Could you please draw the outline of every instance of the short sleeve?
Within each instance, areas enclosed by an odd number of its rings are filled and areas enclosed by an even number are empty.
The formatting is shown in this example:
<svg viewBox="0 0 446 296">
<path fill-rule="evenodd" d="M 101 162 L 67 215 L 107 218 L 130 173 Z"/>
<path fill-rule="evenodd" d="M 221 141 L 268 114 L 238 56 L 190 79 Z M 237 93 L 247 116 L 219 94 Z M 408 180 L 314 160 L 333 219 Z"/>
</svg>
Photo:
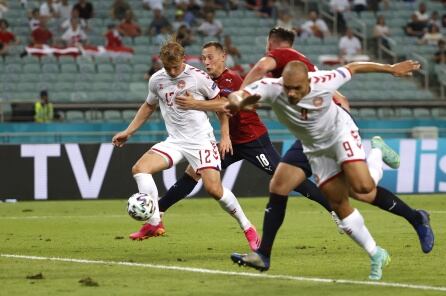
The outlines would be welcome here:
<svg viewBox="0 0 446 296">
<path fill-rule="evenodd" d="M 261 97 L 259 102 L 270 103 L 275 101 L 282 91 L 282 84 L 281 79 L 265 78 L 258 81 L 256 81 L 250 84 L 243 89 L 245 91 L 251 95 L 260 95 Z"/>
<path fill-rule="evenodd" d="M 213 99 L 219 95 L 220 91 L 219 86 L 218 88 L 217 83 L 212 80 L 207 74 L 203 72 L 204 73 L 199 72 L 197 76 L 198 82 L 198 92 L 206 99 Z"/>
<path fill-rule="evenodd" d="M 151 78 L 150 80 L 149 78 L 148 89 L 148 96 L 147 94 L 146 102 L 151 105 L 154 105 L 158 103 L 159 99 L 159 98 L 156 91 L 156 83 L 153 81 L 155 80 Z"/>
<path fill-rule="evenodd" d="M 320 86 L 324 89 L 328 91 L 335 91 L 351 79 L 352 76 L 350 71 L 345 67 L 340 67 L 331 71 L 321 71 L 315 72 L 315 75 L 311 77 L 312 82 Z"/>
</svg>

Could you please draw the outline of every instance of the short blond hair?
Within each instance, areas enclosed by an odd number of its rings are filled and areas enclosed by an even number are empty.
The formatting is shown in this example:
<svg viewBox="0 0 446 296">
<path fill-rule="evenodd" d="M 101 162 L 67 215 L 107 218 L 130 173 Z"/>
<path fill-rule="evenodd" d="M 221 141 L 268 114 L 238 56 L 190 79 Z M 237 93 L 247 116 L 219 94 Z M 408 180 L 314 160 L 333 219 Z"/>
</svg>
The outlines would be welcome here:
<svg viewBox="0 0 446 296">
<path fill-rule="evenodd" d="M 183 60 L 185 55 L 185 51 L 182 45 L 180 44 L 173 37 L 173 39 L 169 41 L 162 46 L 160 50 L 160 59 L 162 60 L 163 64 L 167 64 L 178 63 Z"/>
</svg>

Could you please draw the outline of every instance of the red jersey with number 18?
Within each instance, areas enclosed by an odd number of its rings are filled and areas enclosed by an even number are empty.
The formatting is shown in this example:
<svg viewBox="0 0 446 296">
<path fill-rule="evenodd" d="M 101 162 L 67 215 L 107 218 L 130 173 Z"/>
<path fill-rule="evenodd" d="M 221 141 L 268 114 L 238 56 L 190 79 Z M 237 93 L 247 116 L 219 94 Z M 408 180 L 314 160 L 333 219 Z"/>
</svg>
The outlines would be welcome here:
<svg viewBox="0 0 446 296">
<path fill-rule="evenodd" d="M 268 131 L 256 112 L 246 111 L 240 111 L 229 119 L 230 131 L 230 137 L 233 144 L 240 144 L 250 142 L 265 134 Z M 232 92 L 239 90 L 242 83 L 242 79 L 239 74 L 226 68 L 223 73 L 218 78 L 214 79 L 220 89 L 220 96 L 227 97 Z"/>
</svg>

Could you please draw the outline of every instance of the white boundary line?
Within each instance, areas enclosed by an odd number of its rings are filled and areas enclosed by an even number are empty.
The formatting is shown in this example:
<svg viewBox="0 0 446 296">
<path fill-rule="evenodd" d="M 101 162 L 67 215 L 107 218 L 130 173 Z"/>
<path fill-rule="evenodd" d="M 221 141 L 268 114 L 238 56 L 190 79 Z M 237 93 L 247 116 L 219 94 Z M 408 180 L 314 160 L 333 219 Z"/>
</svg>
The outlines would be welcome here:
<svg viewBox="0 0 446 296">
<path fill-rule="evenodd" d="M 0 220 L 15 220 L 40 219 L 68 219 L 91 218 L 99 218 L 97 217 L 106 218 L 119 218 L 126 217 L 129 215 L 123 214 L 117 214 L 115 215 L 112 214 L 108 215 L 99 215 L 101 216 L 95 215 L 61 215 L 47 216 L 49 215 L 41 216 L 8 216 L 0 217 Z M 303 214 L 319 214 L 323 212 L 322 210 L 320 211 L 301 211 L 298 213 Z M 431 214 L 446 214 L 446 211 L 427 211 Z M 361 210 L 361 213 L 373 212 L 372 211 L 368 210 Z"/>
<path fill-rule="evenodd" d="M 446 287 L 437 286 L 419 285 L 385 282 L 360 281 L 354 280 L 333 279 L 309 277 L 305 277 L 286 275 L 273 275 L 261 273 L 239 272 L 234 272 L 219 270 L 199 268 L 161 265 L 145 263 L 139 263 L 120 261 L 90 260 L 84 259 L 33 256 L 10 254 L 0 254 L 0 257 L 9 258 L 35 260 L 43 260 L 63 262 L 67 262 L 85 264 L 112 265 L 136 267 L 155 269 L 170 270 L 198 273 L 211 274 L 216 274 L 234 276 L 250 277 L 268 279 L 276 279 L 296 281 L 341 284 L 347 284 L 371 286 L 375 286 L 399 288 L 433 291 L 442 291 L 446 292 Z"/>
</svg>

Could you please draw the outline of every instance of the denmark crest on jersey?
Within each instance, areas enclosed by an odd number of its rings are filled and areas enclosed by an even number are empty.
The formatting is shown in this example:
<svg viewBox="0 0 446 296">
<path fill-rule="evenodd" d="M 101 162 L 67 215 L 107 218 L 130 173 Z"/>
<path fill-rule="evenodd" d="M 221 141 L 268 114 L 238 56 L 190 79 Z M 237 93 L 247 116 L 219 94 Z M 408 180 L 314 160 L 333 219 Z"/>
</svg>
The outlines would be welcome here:
<svg viewBox="0 0 446 296">
<path fill-rule="evenodd" d="M 177 83 L 177 87 L 180 89 L 182 89 L 186 86 L 186 82 L 183 80 L 179 80 Z"/>
<path fill-rule="evenodd" d="M 323 103 L 323 98 L 321 97 L 315 97 L 317 98 L 313 98 L 313 105 L 317 107 L 320 107 Z"/>
</svg>

